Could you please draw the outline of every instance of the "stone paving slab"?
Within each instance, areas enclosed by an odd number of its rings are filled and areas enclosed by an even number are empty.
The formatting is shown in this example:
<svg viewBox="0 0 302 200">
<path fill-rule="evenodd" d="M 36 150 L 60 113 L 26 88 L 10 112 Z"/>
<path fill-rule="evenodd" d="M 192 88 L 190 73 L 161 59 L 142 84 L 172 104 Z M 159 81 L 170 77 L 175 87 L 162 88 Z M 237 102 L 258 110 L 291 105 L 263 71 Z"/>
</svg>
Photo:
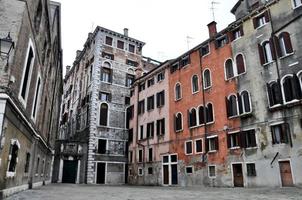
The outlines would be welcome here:
<svg viewBox="0 0 302 200">
<path fill-rule="evenodd" d="M 34 189 L 25 191 L 14 195 L 4 200 L 251 200 L 302 200 L 302 189 L 298 188 L 277 188 L 273 189 L 269 188 L 213 188 L 187 187 L 188 188 L 180 187 L 154 187 L 132 186 L 109 186 L 87 185 L 61 184 L 53 184 Z"/>
</svg>

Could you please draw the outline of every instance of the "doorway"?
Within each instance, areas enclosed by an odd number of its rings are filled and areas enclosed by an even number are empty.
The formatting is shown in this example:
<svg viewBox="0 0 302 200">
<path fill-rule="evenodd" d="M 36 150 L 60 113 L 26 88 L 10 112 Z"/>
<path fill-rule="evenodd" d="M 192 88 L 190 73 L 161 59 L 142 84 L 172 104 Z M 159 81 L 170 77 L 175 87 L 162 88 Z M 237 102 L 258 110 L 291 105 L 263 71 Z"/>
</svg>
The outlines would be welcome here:
<svg viewBox="0 0 302 200">
<path fill-rule="evenodd" d="M 177 155 L 175 154 L 171 154 L 173 155 L 169 155 L 163 156 L 162 161 L 163 166 L 162 169 L 162 177 L 163 185 L 177 185 L 178 183 L 178 164 Z"/>
<path fill-rule="evenodd" d="M 76 183 L 77 169 L 77 160 L 72 161 L 68 160 L 64 160 L 63 168 L 63 172 L 62 183 Z"/>
<path fill-rule="evenodd" d="M 233 174 L 233 181 L 234 187 L 244 187 L 244 182 L 243 175 L 242 164 L 232 164 Z"/>
<path fill-rule="evenodd" d="M 97 178 L 96 183 L 99 184 L 105 184 L 106 168 L 106 163 L 97 163 Z"/>
<path fill-rule="evenodd" d="M 280 174 L 281 178 L 282 187 L 289 187 L 293 186 L 293 181 L 291 168 L 290 161 L 279 161 Z"/>
</svg>

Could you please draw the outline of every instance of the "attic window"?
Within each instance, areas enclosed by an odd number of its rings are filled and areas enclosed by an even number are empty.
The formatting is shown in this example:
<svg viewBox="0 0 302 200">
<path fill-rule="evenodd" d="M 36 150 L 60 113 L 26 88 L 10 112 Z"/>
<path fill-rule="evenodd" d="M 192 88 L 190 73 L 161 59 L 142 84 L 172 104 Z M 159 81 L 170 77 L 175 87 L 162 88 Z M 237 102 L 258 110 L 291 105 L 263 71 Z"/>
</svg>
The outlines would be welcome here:
<svg viewBox="0 0 302 200">
<path fill-rule="evenodd" d="M 112 54 L 107 53 L 103 52 L 102 55 L 103 58 L 107 59 L 114 60 L 114 55 Z"/>
<path fill-rule="evenodd" d="M 190 62 L 189 55 L 188 55 L 183 58 L 182 59 L 180 63 L 180 67 L 183 67 L 189 64 Z"/>
<path fill-rule="evenodd" d="M 179 65 L 179 63 L 177 62 L 173 64 L 172 64 L 170 68 L 171 73 L 174 73 L 177 69 L 178 71 Z"/>
<path fill-rule="evenodd" d="M 219 48 L 223 47 L 224 46 L 228 43 L 228 39 L 226 35 L 224 35 L 216 39 L 216 47 Z"/>
<path fill-rule="evenodd" d="M 134 61 L 127 59 L 126 62 L 126 64 L 131 66 L 136 67 L 138 66 L 138 63 Z"/>
<path fill-rule="evenodd" d="M 260 15 L 259 15 L 253 19 L 254 28 L 256 29 L 261 27 L 268 23 L 270 21 L 269 16 L 269 14 L 267 10 L 266 12 L 265 12 Z"/>
<path fill-rule="evenodd" d="M 204 56 L 208 54 L 209 54 L 210 50 L 209 44 L 207 44 L 201 47 L 201 55 Z"/>
</svg>

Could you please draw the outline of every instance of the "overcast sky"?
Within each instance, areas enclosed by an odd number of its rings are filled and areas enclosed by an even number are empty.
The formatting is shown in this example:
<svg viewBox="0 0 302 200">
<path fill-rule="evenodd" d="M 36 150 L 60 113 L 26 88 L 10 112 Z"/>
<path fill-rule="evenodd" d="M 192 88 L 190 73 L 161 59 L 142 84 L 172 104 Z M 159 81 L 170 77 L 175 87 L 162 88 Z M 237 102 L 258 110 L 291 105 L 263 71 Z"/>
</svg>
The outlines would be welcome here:
<svg viewBox="0 0 302 200">
<path fill-rule="evenodd" d="M 97 25 L 104 27 L 122 34 L 125 27 L 129 29 L 129 36 L 145 42 L 146 44 L 143 49 L 143 55 L 161 61 L 174 58 L 178 56 L 202 42 L 208 38 L 208 30 L 206 25 L 213 20 L 211 9 L 211 0 L 118 0 L 55 0 L 61 2 L 62 10 L 62 33 L 63 59 L 64 67 L 73 63 L 75 56 L 76 50 L 82 50 L 84 42 L 87 40 L 88 33 L 93 31 Z M 224 28 L 236 18 L 229 12 L 238 0 L 214 0 L 220 4 L 215 4 L 215 16 L 218 28 L 218 31 Z"/>
</svg>

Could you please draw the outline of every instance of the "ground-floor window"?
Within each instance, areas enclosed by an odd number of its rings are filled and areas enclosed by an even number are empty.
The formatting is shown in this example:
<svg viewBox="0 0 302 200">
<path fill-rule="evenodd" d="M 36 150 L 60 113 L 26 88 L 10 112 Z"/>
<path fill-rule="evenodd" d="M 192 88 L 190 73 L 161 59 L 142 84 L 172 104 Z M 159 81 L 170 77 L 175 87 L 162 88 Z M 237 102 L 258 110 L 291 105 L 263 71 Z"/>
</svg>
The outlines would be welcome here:
<svg viewBox="0 0 302 200">
<path fill-rule="evenodd" d="M 247 176 L 256 176 L 256 170 L 255 163 L 248 163 L 246 164 L 247 170 Z"/>
</svg>

